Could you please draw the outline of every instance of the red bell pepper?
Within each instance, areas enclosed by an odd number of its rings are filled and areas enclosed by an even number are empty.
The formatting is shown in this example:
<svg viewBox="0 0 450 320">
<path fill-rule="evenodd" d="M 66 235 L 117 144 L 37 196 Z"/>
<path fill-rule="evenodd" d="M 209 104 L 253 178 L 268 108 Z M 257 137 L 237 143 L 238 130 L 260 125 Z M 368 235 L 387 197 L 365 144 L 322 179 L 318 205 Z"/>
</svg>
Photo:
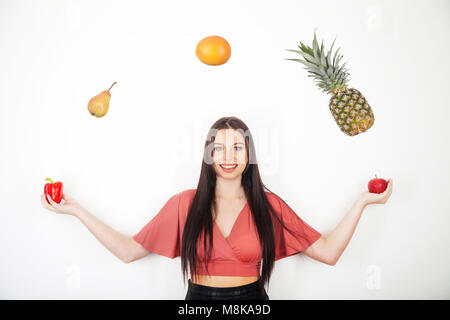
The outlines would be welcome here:
<svg viewBox="0 0 450 320">
<path fill-rule="evenodd" d="M 54 182 L 49 178 L 44 179 L 47 180 L 51 182 L 44 185 L 44 191 L 45 195 L 49 195 L 53 201 L 57 202 L 55 203 L 60 203 L 63 196 L 63 183 L 61 182 Z M 49 204 L 50 204 L 48 200 L 46 199 Z"/>
</svg>

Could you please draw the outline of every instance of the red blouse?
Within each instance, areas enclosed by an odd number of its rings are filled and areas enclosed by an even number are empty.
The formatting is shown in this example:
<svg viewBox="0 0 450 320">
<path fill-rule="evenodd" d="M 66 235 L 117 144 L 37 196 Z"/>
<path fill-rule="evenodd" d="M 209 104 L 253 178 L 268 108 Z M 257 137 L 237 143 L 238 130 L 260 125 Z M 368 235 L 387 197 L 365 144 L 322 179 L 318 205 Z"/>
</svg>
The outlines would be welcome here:
<svg viewBox="0 0 450 320">
<path fill-rule="evenodd" d="M 211 258 L 208 262 L 208 271 L 211 276 L 259 276 L 262 256 L 262 251 L 256 226 L 248 202 L 247 202 L 239 214 L 228 237 L 225 238 L 215 222 L 213 222 L 213 245 Z M 148 251 L 171 258 L 179 257 L 181 253 L 182 234 L 190 205 L 197 189 L 187 189 L 171 197 L 162 208 L 138 233 L 133 236 L 134 240 L 142 245 Z M 275 261 L 290 256 L 306 249 L 321 237 L 321 234 L 306 223 L 280 198 L 269 192 L 265 194 L 278 216 L 287 227 L 295 232 L 300 233 L 302 237 L 295 237 L 279 224 L 274 223 L 275 248 Z M 200 259 L 204 259 L 203 241 L 198 243 L 197 252 Z M 207 274 L 202 262 L 198 267 L 198 274 Z"/>
</svg>

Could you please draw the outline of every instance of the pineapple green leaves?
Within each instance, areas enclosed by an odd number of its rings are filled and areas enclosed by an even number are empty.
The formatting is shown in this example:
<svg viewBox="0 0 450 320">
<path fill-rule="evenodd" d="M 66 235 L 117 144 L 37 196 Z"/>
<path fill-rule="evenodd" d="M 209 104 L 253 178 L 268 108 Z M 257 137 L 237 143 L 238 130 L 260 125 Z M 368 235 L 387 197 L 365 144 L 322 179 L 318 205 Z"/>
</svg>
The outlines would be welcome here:
<svg viewBox="0 0 450 320">
<path fill-rule="evenodd" d="M 346 86 L 349 74 L 347 69 L 345 67 L 346 63 L 344 63 L 340 66 L 339 64 L 342 58 L 342 54 L 339 53 L 339 48 L 334 52 L 333 59 L 332 57 L 335 40 L 326 54 L 322 40 L 320 48 L 314 31 L 314 38 L 312 44 L 312 48 L 300 42 L 299 49 L 301 50 L 296 50 L 286 49 L 286 50 L 300 54 L 304 59 L 285 59 L 288 60 L 296 61 L 304 65 L 309 74 L 308 77 L 312 77 L 317 86 L 322 89 L 323 92 L 331 93 Z"/>
</svg>

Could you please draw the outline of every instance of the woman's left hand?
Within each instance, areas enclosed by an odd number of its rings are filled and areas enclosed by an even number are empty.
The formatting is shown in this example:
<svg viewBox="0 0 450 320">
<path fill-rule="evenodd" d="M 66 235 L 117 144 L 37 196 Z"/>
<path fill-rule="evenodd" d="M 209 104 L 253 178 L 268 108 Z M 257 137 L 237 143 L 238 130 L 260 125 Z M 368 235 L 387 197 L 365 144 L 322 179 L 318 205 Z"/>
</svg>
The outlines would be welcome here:
<svg viewBox="0 0 450 320">
<path fill-rule="evenodd" d="M 362 200 L 365 205 L 374 204 L 382 204 L 386 203 L 390 196 L 392 192 L 392 179 L 387 180 L 388 184 L 386 190 L 382 193 L 378 194 L 376 193 L 372 193 L 368 191 L 365 192 L 360 195 L 360 199 Z"/>
</svg>

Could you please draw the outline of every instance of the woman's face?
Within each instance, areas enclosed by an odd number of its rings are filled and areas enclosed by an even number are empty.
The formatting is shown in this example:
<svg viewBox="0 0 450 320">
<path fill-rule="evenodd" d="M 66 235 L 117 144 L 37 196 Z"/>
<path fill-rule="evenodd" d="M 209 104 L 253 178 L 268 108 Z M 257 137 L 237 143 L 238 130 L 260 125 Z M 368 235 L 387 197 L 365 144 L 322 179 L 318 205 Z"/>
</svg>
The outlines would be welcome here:
<svg viewBox="0 0 450 320">
<path fill-rule="evenodd" d="M 233 179 L 241 175 L 245 169 L 248 159 L 244 138 L 239 132 L 233 129 L 222 129 L 217 132 L 213 146 L 213 155 L 214 167 L 218 175 L 225 179 Z M 223 167 L 223 165 L 230 165 L 230 166 Z M 232 168 L 227 170 L 231 165 Z"/>
</svg>

